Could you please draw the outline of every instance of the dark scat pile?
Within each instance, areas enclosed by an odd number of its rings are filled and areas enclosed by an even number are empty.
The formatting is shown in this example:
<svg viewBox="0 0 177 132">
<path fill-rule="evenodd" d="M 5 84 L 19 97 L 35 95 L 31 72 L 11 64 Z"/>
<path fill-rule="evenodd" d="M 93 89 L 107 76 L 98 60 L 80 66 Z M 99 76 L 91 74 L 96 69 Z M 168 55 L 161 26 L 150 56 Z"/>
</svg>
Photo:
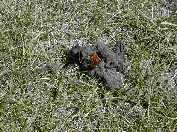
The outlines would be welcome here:
<svg viewBox="0 0 177 132">
<path fill-rule="evenodd" d="M 122 44 L 120 43 L 117 44 L 113 50 L 113 51 L 108 48 L 103 42 L 99 41 L 96 45 L 95 47 L 90 47 L 88 46 L 82 47 L 78 45 L 75 46 L 70 50 L 69 55 L 69 59 L 72 64 L 78 64 L 81 71 L 82 70 L 87 71 L 92 75 L 98 76 L 104 80 L 105 80 L 107 86 L 111 88 L 119 88 L 123 83 L 123 73 L 124 53 L 124 49 Z"/>
</svg>

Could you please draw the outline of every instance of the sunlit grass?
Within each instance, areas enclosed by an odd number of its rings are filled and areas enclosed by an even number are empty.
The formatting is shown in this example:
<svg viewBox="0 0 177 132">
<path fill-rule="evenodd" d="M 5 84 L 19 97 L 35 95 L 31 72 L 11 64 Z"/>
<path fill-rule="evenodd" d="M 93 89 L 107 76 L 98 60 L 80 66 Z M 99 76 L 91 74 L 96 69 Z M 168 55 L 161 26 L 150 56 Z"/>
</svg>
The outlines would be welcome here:
<svg viewBox="0 0 177 132">
<path fill-rule="evenodd" d="M 175 93 L 175 89 L 165 82 L 165 77 L 166 73 L 171 73 L 171 67 L 175 67 L 177 55 L 177 28 L 175 6 L 172 11 L 166 10 L 164 1 L 152 2 L 144 2 L 139 0 L 126 2 L 122 0 L 109 2 L 103 1 L 84 1 L 80 2 L 72 1 L 68 2 L 64 1 L 49 1 L 45 0 L 41 1 L 25 1 L 5 0 L 0 2 L 0 131 L 7 131 L 87 131 L 97 130 L 104 131 L 108 130 L 117 131 L 153 131 L 154 129 L 170 131 L 177 131 L 177 99 Z M 74 65 L 67 67 L 64 66 L 66 61 L 66 53 L 71 47 L 77 43 L 81 45 L 94 45 L 97 40 L 102 38 L 106 40 L 110 48 L 115 45 L 116 40 L 121 41 L 125 46 L 126 51 L 125 70 L 125 79 L 124 86 L 117 90 L 112 90 L 108 89 L 94 77 L 78 71 L 78 67 Z"/>
</svg>

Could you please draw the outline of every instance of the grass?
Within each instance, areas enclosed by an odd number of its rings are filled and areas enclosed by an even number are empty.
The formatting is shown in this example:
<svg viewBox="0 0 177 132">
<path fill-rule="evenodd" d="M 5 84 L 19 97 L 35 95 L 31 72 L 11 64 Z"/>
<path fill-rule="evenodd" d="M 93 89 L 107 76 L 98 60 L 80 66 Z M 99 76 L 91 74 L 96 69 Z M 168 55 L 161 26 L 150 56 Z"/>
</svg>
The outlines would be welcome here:
<svg viewBox="0 0 177 132">
<path fill-rule="evenodd" d="M 90 0 L 86 1 L 65 1 L 45 0 L 41 1 L 35 0 L 24 1 L 8 0 L 4 0 L 0 2 L 0 131 L 95 131 L 93 130 L 103 131 L 177 131 L 177 100 L 175 90 L 169 83 L 169 78 L 165 79 L 167 73 L 170 74 L 175 66 L 177 55 L 177 32 L 175 6 L 170 14 L 165 9 L 166 2 L 160 0 L 152 2 L 139 0 L 131 1 L 94 1 Z M 117 90 L 109 90 L 95 78 L 79 72 L 77 66 L 63 67 L 66 60 L 66 53 L 75 43 L 84 44 L 94 44 L 99 38 L 104 38 L 110 47 L 115 46 L 115 40 L 120 40 L 125 46 L 126 51 L 125 74 L 125 83 L 123 87 Z M 52 70 L 48 65 L 53 66 Z"/>
</svg>

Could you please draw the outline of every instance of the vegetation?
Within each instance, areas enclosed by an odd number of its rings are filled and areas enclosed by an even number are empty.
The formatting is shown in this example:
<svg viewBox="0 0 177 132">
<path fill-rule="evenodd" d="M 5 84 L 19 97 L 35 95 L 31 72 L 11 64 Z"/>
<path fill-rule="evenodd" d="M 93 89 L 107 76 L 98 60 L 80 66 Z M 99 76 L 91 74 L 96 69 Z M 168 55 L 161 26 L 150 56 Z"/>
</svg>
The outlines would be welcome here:
<svg viewBox="0 0 177 132">
<path fill-rule="evenodd" d="M 0 3 L 0 131 L 92 131 L 96 130 L 103 131 L 152 131 L 156 130 L 163 131 L 177 131 L 177 106 L 176 89 L 169 84 L 169 78 L 165 74 L 171 74 L 175 66 L 177 55 L 177 24 L 176 20 L 177 16 L 176 7 L 172 5 L 167 9 L 168 2 L 162 0 L 154 1 L 132 0 L 128 1 L 122 0 L 115 0 L 111 1 L 101 0 L 72 1 L 40 0 L 2 0 Z M 77 66 L 72 66 L 64 67 L 66 60 L 66 53 L 71 47 L 77 43 L 82 44 L 94 44 L 100 38 L 105 39 L 110 48 L 114 46 L 117 39 L 125 45 L 126 52 L 125 73 L 124 87 L 116 90 L 107 89 L 104 85 L 95 78 L 79 71 Z"/>
</svg>

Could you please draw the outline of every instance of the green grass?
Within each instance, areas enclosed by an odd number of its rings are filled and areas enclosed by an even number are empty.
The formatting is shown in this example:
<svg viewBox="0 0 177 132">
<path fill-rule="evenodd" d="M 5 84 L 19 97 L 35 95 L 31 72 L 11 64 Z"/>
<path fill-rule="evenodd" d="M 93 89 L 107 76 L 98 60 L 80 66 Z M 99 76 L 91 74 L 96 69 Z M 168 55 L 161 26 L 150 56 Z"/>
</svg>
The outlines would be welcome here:
<svg viewBox="0 0 177 132">
<path fill-rule="evenodd" d="M 161 12 L 165 2 L 160 0 L 156 2 L 151 2 L 139 0 L 126 2 L 122 0 L 105 2 L 107 1 L 72 1 L 68 2 L 51 0 L 45 0 L 41 1 L 35 0 L 22 1 L 10 0 L 4 0 L 0 2 L 0 131 L 92 131 L 96 130 L 103 131 L 152 131 L 156 130 L 163 131 L 177 131 L 177 100 L 175 90 L 169 85 L 165 83 L 165 73 L 171 73 L 171 68 L 175 66 L 177 55 L 177 27 L 175 7 L 170 15 Z M 110 47 L 115 46 L 115 40 L 120 40 L 125 46 L 126 51 L 125 74 L 125 84 L 121 89 L 115 90 L 109 90 L 95 78 L 91 77 L 84 73 L 79 72 L 77 66 L 63 67 L 66 60 L 66 53 L 77 41 L 81 44 L 94 44 L 100 38 L 106 39 Z M 53 69 L 48 69 L 45 65 L 51 65 Z"/>
</svg>

